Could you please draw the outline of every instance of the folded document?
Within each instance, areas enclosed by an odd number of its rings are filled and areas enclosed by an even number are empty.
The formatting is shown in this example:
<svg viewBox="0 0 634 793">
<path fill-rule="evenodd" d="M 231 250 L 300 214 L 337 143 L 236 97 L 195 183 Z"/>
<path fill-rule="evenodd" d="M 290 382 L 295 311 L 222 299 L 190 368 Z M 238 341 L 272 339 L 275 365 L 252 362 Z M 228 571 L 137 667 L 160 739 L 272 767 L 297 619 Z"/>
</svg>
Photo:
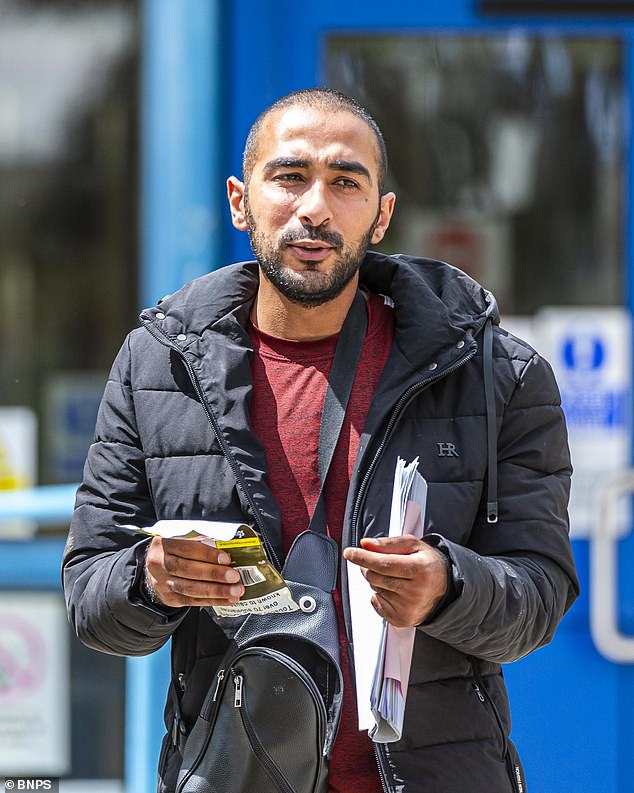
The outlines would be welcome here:
<svg viewBox="0 0 634 793">
<path fill-rule="evenodd" d="M 358 566 L 348 562 L 348 585 L 350 598 L 359 721 L 359 730 L 367 729 L 371 738 L 377 742 L 393 742 L 401 738 L 415 633 L 416 628 L 396 628 L 380 618 L 370 603 L 373 592 Z M 427 488 L 427 483 L 417 470 L 418 458 L 408 465 L 398 457 L 394 478 L 389 530 L 389 536 L 408 534 L 421 538 L 423 533 Z"/>
</svg>

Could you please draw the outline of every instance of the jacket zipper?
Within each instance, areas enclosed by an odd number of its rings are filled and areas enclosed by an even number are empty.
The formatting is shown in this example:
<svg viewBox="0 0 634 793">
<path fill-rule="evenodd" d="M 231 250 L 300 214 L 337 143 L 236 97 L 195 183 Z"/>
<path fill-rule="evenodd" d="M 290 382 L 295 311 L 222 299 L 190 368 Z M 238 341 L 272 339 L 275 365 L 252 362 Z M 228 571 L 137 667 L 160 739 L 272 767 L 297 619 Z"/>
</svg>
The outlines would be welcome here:
<svg viewBox="0 0 634 793">
<path fill-rule="evenodd" d="M 478 346 L 474 344 L 464 356 L 446 369 L 411 386 L 402 394 L 391 415 L 382 439 L 370 464 L 367 469 L 358 491 L 351 519 L 351 533 L 352 543 L 355 547 L 359 545 L 358 526 L 358 520 L 366 491 L 376 466 L 400 416 L 413 397 L 426 387 L 452 373 L 465 364 L 475 356 Z M 395 790 L 389 783 L 384 767 L 385 760 L 384 756 L 385 750 L 382 744 L 375 743 L 374 748 L 380 781 L 385 793 L 391 793 Z M 347 640 L 348 657 L 353 658 L 352 648 Z"/>
<path fill-rule="evenodd" d="M 393 791 L 394 789 L 387 780 L 387 775 L 384 770 L 384 761 L 383 754 L 384 752 L 383 745 L 374 742 L 374 751 L 381 785 L 384 791 Z"/>
<path fill-rule="evenodd" d="M 234 707 L 239 709 L 241 721 L 252 751 L 278 789 L 282 793 L 295 793 L 292 787 L 269 755 L 259 739 L 246 710 L 246 701 L 244 696 L 243 683 L 243 679 L 241 675 L 233 673 L 234 677 Z"/>
<path fill-rule="evenodd" d="M 485 704 L 486 700 L 479 685 L 478 684 L 474 682 L 472 685 L 473 689 L 476 694 L 476 695 L 481 702 Z"/>
<path fill-rule="evenodd" d="M 512 782 L 513 788 L 516 793 L 525 793 L 520 766 L 515 762 L 509 753 L 507 753 L 506 760 L 507 770 Z"/>
<path fill-rule="evenodd" d="M 235 477 L 238 486 L 244 494 L 248 502 L 262 540 L 270 559 L 274 563 L 278 570 L 281 570 L 281 563 L 265 532 L 265 528 L 241 471 L 229 447 L 222 434 L 201 386 L 196 373 L 191 364 L 179 347 L 171 342 L 167 336 L 148 321 L 144 321 L 144 327 L 159 343 L 175 351 L 183 362 L 214 434 L 222 450 L 223 454 L 229 463 Z"/>
</svg>

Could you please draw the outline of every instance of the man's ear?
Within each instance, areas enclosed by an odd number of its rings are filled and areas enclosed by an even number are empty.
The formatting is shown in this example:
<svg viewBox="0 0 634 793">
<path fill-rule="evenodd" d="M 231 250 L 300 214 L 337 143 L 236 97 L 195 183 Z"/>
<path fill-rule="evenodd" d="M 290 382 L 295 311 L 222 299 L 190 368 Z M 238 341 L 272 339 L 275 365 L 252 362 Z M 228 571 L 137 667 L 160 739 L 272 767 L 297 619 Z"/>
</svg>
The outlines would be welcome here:
<svg viewBox="0 0 634 793">
<path fill-rule="evenodd" d="M 244 184 L 234 176 L 230 176 L 227 181 L 227 194 L 231 213 L 232 223 L 236 229 L 243 231 L 247 230 L 247 226 L 244 208 L 245 188 Z"/>
<path fill-rule="evenodd" d="M 375 225 L 371 240 L 371 244 L 376 244 L 382 240 L 389 226 L 394 208 L 396 197 L 393 192 L 389 192 L 380 197 L 380 210 L 378 219 Z"/>
</svg>

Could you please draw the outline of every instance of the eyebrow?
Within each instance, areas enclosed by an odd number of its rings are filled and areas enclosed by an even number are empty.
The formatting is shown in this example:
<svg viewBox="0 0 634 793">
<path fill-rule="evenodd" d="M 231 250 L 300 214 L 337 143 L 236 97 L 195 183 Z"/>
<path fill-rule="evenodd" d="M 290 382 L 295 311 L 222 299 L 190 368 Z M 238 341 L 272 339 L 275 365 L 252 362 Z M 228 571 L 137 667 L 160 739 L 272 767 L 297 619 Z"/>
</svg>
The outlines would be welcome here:
<svg viewBox="0 0 634 793">
<path fill-rule="evenodd" d="M 310 161 L 302 158 L 290 158 L 280 157 L 267 162 L 263 169 L 265 177 L 270 175 L 280 168 L 287 168 L 308 169 L 310 166 Z M 328 168 L 334 171 L 344 172 L 357 174 L 365 177 L 370 183 L 372 180 L 369 170 L 360 162 L 339 159 L 328 162 Z"/>
<path fill-rule="evenodd" d="M 357 161 L 336 160 L 329 163 L 328 167 L 334 170 L 358 174 L 364 176 L 371 182 L 371 176 L 369 170 L 364 165 Z"/>
</svg>

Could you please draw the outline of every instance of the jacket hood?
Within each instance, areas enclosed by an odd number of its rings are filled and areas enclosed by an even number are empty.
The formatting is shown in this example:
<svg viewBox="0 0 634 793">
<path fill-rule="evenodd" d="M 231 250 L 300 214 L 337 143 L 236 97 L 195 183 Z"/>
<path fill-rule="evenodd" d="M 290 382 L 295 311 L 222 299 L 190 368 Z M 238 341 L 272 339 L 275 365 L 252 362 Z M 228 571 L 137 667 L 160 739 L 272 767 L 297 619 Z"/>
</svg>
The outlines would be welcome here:
<svg viewBox="0 0 634 793">
<path fill-rule="evenodd" d="M 361 283 L 367 286 L 369 290 L 389 296 L 394 302 L 399 343 L 409 358 L 413 348 L 424 346 L 428 350 L 454 346 L 462 341 L 468 342 L 477 335 L 488 318 L 499 324 L 497 304 L 493 295 L 462 271 L 444 262 L 398 254 L 390 256 L 372 252 L 367 255 L 361 269 Z"/>
<path fill-rule="evenodd" d="M 394 302 L 398 342 L 404 354 L 413 363 L 419 363 L 418 349 L 425 347 L 425 360 L 433 351 L 454 347 L 463 340 L 468 341 L 479 332 L 487 318 L 499 321 L 497 305 L 493 295 L 459 269 L 439 261 L 402 255 L 386 255 L 368 251 L 360 269 L 360 283 L 373 292 L 385 295 Z M 248 322 L 248 313 L 259 284 L 259 268 L 257 262 L 249 261 L 224 267 L 188 283 L 175 293 L 162 299 L 157 306 L 142 312 L 141 319 L 144 323 L 161 319 L 164 330 L 171 335 L 186 334 L 197 338 L 209 331 L 230 332 L 236 321 L 244 328 Z"/>
</svg>

